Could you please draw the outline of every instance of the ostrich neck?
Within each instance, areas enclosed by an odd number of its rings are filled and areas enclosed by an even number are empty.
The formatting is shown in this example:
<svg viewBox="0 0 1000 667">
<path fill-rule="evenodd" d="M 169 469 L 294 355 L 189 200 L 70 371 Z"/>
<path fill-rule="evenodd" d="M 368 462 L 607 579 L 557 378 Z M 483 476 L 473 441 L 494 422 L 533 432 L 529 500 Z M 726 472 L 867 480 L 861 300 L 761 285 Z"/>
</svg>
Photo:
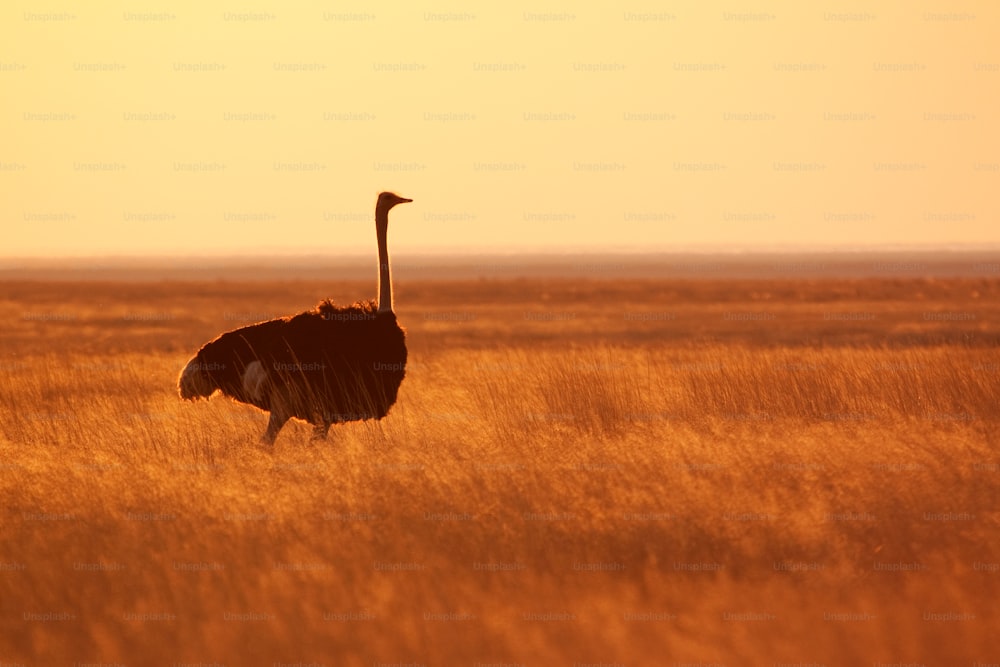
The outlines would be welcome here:
<svg viewBox="0 0 1000 667">
<path fill-rule="evenodd" d="M 387 247 L 387 210 L 376 210 L 376 222 L 378 249 L 379 273 L 379 289 L 378 312 L 383 313 L 392 312 L 392 295 L 389 262 Z"/>
</svg>

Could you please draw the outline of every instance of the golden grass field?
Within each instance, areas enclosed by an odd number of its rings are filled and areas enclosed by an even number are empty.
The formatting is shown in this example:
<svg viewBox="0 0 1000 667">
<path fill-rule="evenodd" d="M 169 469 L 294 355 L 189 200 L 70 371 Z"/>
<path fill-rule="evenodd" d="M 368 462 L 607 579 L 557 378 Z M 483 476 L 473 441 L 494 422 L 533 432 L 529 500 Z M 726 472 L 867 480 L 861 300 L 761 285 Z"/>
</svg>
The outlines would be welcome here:
<svg viewBox="0 0 1000 667">
<path fill-rule="evenodd" d="M 2 282 L 0 309 L 0 664 L 7 665 L 630 665 L 959 665 L 1000 663 L 1000 408 L 1000 280 L 887 278 L 848 280 L 470 280 L 405 282 L 396 287 L 399 320 L 408 331 L 409 363 L 399 401 L 384 421 L 335 426 L 327 443 L 309 444 L 309 426 L 292 421 L 271 450 L 257 445 L 267 415 L 224 398 L 187 404 L 177 397 L 176 374 L 200 345 L 227 329 L 312 307 L 322 296 L 345 302 L 374 293 L 370 281 L 118 282 Z"/>
</svg>

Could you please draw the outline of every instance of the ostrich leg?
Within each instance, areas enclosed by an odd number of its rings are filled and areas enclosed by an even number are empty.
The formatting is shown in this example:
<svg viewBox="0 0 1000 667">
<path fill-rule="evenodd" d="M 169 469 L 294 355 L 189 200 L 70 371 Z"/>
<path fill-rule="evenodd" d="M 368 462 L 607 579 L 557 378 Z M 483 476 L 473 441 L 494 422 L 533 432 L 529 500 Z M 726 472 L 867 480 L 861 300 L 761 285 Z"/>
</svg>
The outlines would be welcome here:
<svg viewBox="0 0 1000 667">
<path fill-rule="evenodd" d="M 265 433 L 261 436 L 260 441 L 262 444 L 273 445 L 278 433 L 290 417 L 282 415 L 277 412 L 271 412 L 268 424 Z"/>
<path fill-rule="evenodd" d="M 266 430 L 259 440 L 262 444 L 273 445 L 280 430 L 291 417 L 291 414 L 287 407 L 286 402 L 280 394 L 280 392 L 272 392 L 270 416 Z"/>
<path fill-rule="evenodd" d="M 318 442 L 326 440 L 331 423 L 323 421 L 319 423 L 314 423 L 312 434 L 310 438 L 311 442 Z"/>
</svg>

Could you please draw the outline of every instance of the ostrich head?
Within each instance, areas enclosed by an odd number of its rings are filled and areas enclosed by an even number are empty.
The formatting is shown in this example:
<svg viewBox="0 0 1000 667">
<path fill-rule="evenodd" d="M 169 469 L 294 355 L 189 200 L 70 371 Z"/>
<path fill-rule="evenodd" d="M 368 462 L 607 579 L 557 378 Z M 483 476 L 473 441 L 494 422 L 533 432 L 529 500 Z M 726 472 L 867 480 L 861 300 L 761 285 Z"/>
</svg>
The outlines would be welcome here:
<svg viewBox="0 0 1000 667">
<path fill-rule="evenodd" d="M 376 207 L 376 219 L 380 220 L 385 219 L 389 210 L 398 204 L 412 202 L 412 199 L 405 198 L 391 192 L 383 192 L 379 194 Z"/>
</svg>

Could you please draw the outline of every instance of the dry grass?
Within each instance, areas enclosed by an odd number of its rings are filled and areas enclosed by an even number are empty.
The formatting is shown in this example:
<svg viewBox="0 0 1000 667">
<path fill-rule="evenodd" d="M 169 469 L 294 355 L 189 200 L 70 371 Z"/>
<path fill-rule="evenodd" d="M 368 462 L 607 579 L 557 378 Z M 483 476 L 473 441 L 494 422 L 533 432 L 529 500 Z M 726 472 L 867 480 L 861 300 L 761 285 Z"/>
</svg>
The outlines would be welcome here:
<svg viewBox="0 0 1000 667">
<path fill-rule="evenodd" d="M 529 282 L 415 284 L 398 289 L 412 360 L 399 402 L 386 420 L 335 427 L 327 444 L 310 446 L 306 424 L 287 425 L 272 452 L 256 446 L 265 415 L 221 398 L 190 405 L 176 398 L 175 374 L 200 343 L 254 314 L 275 315 L 303 310 L 327 292 L 315 284 L 92 284 L 8 283 L 0 310 L 7 324 L 0 335 L 0 663 L 475 665 L 875 663 L 963 664 L 1000 662 L 994 635 L 1000 589 L 1000 458 L 996 450 L 1000 377 L 996 281 L 757 283 Z M 366 286 L 346 285 L 341 302 L 364 293 Z"/>
</svg>

